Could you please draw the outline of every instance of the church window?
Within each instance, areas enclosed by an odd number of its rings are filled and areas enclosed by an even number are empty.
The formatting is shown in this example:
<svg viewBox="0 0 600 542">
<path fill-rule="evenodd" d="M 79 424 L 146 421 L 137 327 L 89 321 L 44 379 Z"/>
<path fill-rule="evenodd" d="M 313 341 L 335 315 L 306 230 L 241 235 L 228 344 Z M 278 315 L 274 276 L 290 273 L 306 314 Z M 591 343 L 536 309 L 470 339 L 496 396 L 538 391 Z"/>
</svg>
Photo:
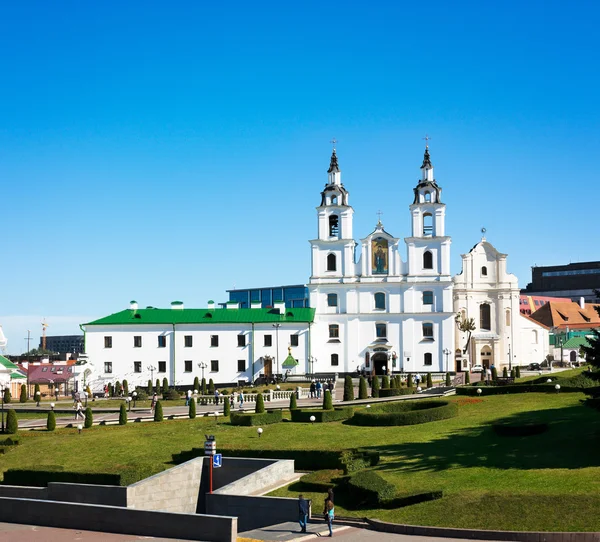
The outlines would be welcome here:
<svg viewBox="0 0 600 542">
<path fill-rule="evenodd" d="M 339 325 L 335 324 L 330 324 L 329 327 L 329 338 L 331 339 L 335 339 L 339 338 Z"/>
<path fill-rule="evenodd" d="M 423 235 L 426 236 L 432 236 L 433 234 L 433 218 L 431 214 L 426 212 L 423 216 Z"/>
<path fill-rule="evenodd" d="M 383 339 L 387 338 L 387 324 L 383 323 L 378 323 L 376 324 L 375 325 L 376 331 L 376 335 L 377 339 Z"/>
<path fill-rule="evenodd" d="M 385 303 L 385 294 L 380 292 L 374 294 L 375 309 L 379 309 L 383 310 L 386 308 Z"/>
<path fill-rule="evenodd" d="M 237 339 L 238 347 L 245 347 L 246 345 L 246 338 L 244 334 L 238 334 Z"/>
<path fill-rule="evenodd" d="M 329 254 L 327 257 L 327 271 L 336 271 L 336 255 L 334 254 Z"/>
<path fill-rule="evenodd" d="M 329 235 L 335 237 L 339 236 L 339 217 L 336 215 L 330 215 L 329 218 Z"/>
<path fill-rule="evenodd" d="M 137 373 L 141 373 L 142 371 L 142 362 L 140 361 L 134 361 L 134 372 Z"/>
<path fill-rule="evenodd" d="M 112 336 L 105 336 L 104 339 L 104 347 L 107 348 L 112 348 Z"/>
<path fill-rule="evenodd" d="M 433 305 L 433 292 L 431 291 L 424 291 L 423 294 L 423 304 L 426 305 Z"/>
<path fill-rule="evenodd" d="M 246 361 L 242 359 L 243 360 L 238 360 L 237 363 L 238 367 L 237 368 L 238 372 L 244 372 L 246 369 Z"/>
<path fill-rule="evenodd" d="M 218 372 L 219 370 L 219 361 L 217 360 L 211 360 L 211 367 L 210 371 L 213 372 Z"/>
<path fill-rule="evenodd" d="M 331 354 L 331 365 L 334 366 L 338 366 L 339 364 L 339 358 L 338 354 Z"/>
<path fill-rule="evenodd" d="M 193 345 L 193 338 L 191 335 L 188 335 L 184 336 L 184 346 L 187 347 L 192 347 Z"/>
<path fill-rule="evenodd" d="M 431 202 L 431 193 L 429 192 L 425 192 L 424 194 L 424 198 L 425 202 Z"/>
<path fill-rule="evenodd" d="M 429 366 L 433 365 L 432 364 L 432 354 L 430 353 L 425 353 L 424 356 L 424 365 Z"/>
<path fill-rule="evenodd" d="M 184 360 L 184 372 L 192 372 L 192 360 Z"/>
<path fill-rule="evenodd" d="M 506 325 L 507 327 L 511 325 L 511 315 L 510 310 L 507 310 L 505 314 L 506 318 Z"/>
<path fill-rule="evenodd" d="M 290 337 L 290 346 L 295 347 L 299 346 L 299 335 L 297 334 L 292 334 Z"/>
<path fill-rule="evenodd" d="M 142 346 L 142 337 L 140 336 L 134 336 L 134 347 L 138 348 Z"/>
<path fill-rule="evenodd" d="M 271 347 L 272 345 L 272 335 L 268 334 L 264 335 L 264 346 L 267 347 Z"/>
<path fill-rule="evenodd" d="M 491 330 L 491 314 L 490 305 L 486 303 L 480 304 L 480 329 L 487 330 Z"/>
<path fill-rule="evenodd" d="M 327 303 L 329 307 L 337 307 L 338 303 L 338 298 L 337 294 L 333 293 L 329 293 L 328 295 L 327 293 Z"/>
<path fill-rule="evenodd" d="M 158 336 L 158 346 L 159 348 L 163 348 L 166 347 L 166 336 L 162 335 Z"/>
<path fill-rule="evenodd" d="M 112 373 L 112 362 L 104 362 L 104 372 L 107 373 Z"/>
<path fill-rule="evenodd" d="M 210 337 L 211 343 L 211 347 L 218 347 L 219 345 L 219 339 L 218 335 L 211 335 Z"/>
<path fill-rule="evenodd" d="M 161 373 L 166 373 L 166 361 L 159 361 L 158 364 L 158 372 Z"/>
<path fill-rule="evenodd" d="M 433 257 L 431 252 L 429 251 L 425 251 L 423 255 L 423 268 L 426 269 L 433 269 Z"/>
<path fill-rule="evenodd" d="M 423 339 L 426 340 L 432 340 L 434 339 L 433 328 L 433 324 L 431 323 L 423 323 L 422 326 Z"/>
<path fill-rule="evenodd" d="M 481 276 L 487 276 L 487 267 L 485 266 L 484 265 L 481 269 Z"/>
<path fill-rule="evenodd" d="M 331 204 L 333 205 L 337 205 L 337 196 L 335 195 L 334 194 L 331 198 Z"/>
</svg>

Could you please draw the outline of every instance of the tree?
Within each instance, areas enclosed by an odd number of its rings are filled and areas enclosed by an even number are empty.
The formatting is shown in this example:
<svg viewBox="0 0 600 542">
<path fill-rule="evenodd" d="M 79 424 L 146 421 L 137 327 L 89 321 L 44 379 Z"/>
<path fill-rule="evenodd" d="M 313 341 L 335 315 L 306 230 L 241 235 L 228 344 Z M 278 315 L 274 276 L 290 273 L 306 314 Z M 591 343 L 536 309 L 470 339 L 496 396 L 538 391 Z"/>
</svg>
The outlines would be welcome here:
<svg viewBox="0 0 600 542">
<path fill-rule="evenodd" d="M 206 380 L 203 376 L 201 386 L 202 393 L 200 394 L 204 395 L 207 395 L 207 387 Z"/>
<path fill-rule="evenodd" d="M 455 318 L 455 321 L 459 330 L 460 331 L 468 334 L 463 351 L 463 356 L 467 352 L 470 342 L 472 332 L 476 329 L 475 321 L 474 318 L 468 318 L 460 313 L 458 313 Z"/>
<path fill-rule="evenodd" d="M 413 388 L 413 378 L 412 373 L 409 373 L 407 381 L 407 388 Z"/>
<path fill-rule="evenodd" d="M 503 369 L 503 378 L 508 378 L 508 368 L 505 366 Z"/>
<path fill-rule="evenodd" d="M 515 377 L 516 379 L 516 372 L 515 368 L 512 368 L 510 373 L 510 377 L 514 379 Z"/>
<path fill-rule="evenodd" d="M 427 388 L 432 388 L 433 386 L 432 380 L 432 376 L 430 372 L 428 372 L 427 375 L 426 380 L 426 384 Z M 447 372 L 446 377 L 446 384 L 449 385 L 449 375 Z"/>
<path fill-rule="evenodd" d="M 492 369 L 492 380 L 495 381 L 496 381 L 498 377 L 497 372 L 497 368 L 494 366 Z"/>
<path fill-rule="evenodd" d="M 388 376 L 386 375 L 385 374 L 382 378 L 382 389 L 389 389 L 390 387 L 390 381 Z"/>
<path fill-rule="evenodd" d="M 152 396 L 153 392 L 153 389 L 152 382 L 149 378 L 147 386 L 147 394 L 150 396 Z"/>
<path fill-rule="evenodd" d="M 374 375 L 372 379 L 371 396 L 375 398 L 379 397 L 380 384 L 378 375 Z"/>
<path fill-rule="evenodd" d="M 90 406 L 85 409 L 85 415 L 84 426 L 87 430 L 93 426 L 93 412 Z"/>
<path fill-rule="evenodd" d="M 191 419 L 195 419 L 196 417 L 196 401 L 192 398 L 189 403 L 189 418 Z"/>
<path fill-rule="evenodd" d="M 297 402 L 296 395 L 293 391 L 292 394 L 290 396 L 290 400 L 289 407 L 290 411 L 293 410 L 297 410 Z"/>
<path fill-rule="evenodd" d="M 121 382 L 117 380 L 115 384 L 114 390 L 115 396 L 120 397 L 122 394 L 122 387 Z"/>
<path fill-rule="evenodd" d="M 520 367 L 518 366 L 515 368 L 515 372 L 516 378 L 520 378 L 521 376 L 520 371 Z"/>
<path fill-rule="evenodd" d="M 27 388 L 25 384 L 22 384 L 20 390 L 20 402 L 22 403 L 26 403 L 27 401 Z"/>
<path fill-rule="evenodd" d="M 586 362 L 593 366 L 596 370 L 600 368 L 600 328 L 594 328 L 588 336 L 587 334 L 587 342 L 589 346 L 582 346 L 582 348 L 586 358 Z M 600 317 L 600 305 L 596 305 L 594 308 Z M 600 290 L 595 290 L 595 294 L 600 302 Z"/>
<path fill-rule="evenodd" d="M 466 371 L 465 374 L 465 384 L 470 384 L 470 371 Z"/>
<path fill-rule="evenodd" d="M 350 401 L 354 400 L 354 394 L 352 378 L 349 374 L 345 376 L 344 384 L 344 388 L 343 401 Z"/>
<path fill-rule="evenodd" d="M 39 384 L 35 384 L 34 389 L 34 400 L 38 401 L 41 397 L 40 387 Z"/>
<path fill-rule="evenodd" d="M 445 385 L 448 387 L 452 385 L 450 373 L 446 373 L 445 380 Z"/>
<path fill-rule="evenodd" d="M 333 406 L 331 393 L 328 389 L 324 391 L 323 400 L 323 404 L 322 406 L 323 410 L 333 410 Z"/>
<path fill-rule="evenodd" d="M 119 419 L 119 425 L 126 425 L 127 423 L 127 412 L 126 408 L 125 403 L 120 404 Z"/>
<path fill-rule="evenodd" d="M 210 395 L 214 395 L 215 390 L 215 386 L 212 377 L 209 381 L 208 388 L 208 392 Z"/>
<path fill-rule="evenodd" d="M 363 377 L 361 376 L 359 380 L 359 399 L 367 399 L 368 397 L 367 380 Z"/>
<path fill-rule="evenodd" d="M 224 409 L 223 413 L 224 417 L 226 417 L 230 416 L 230 401 L 229 396 L 225 396 L 223 401 Z"/>
<path fill-rule="evenodd" d="M 163 410 L 162 405 L 160 401 L 157 401 L 156 406 L 155 404 L 154 421 L 157 422 L 162 422 L 163 420 Z"/>
<path fill-rule="evenodd" d="M 9 434 L 16 434 L 18 430 L 18 421 L 16 413 L 14 409 L 9 409 L 7 415 L 6 432 Z"/>
<path fill-rule="evenodd" d="M 196 391 L 200 390 L 199 378 L 196 375 L 195 379 L 194 377 L 193 390 Z"/>
<path fill-rule="evenodd" d="M 162 391 L 163 395 L 168 393 L 169 389 L 169 385 L 168 380 L 165 376 L 163 379 L 162 386 Z"/>
<path fill-rule="evenodd" d="M 56 427 L 56 417 L 54 411 L 52 411 L 52 410 L 48 412 L 47 421 L 47 431 L 54 431 Z"/>
<path fill-rule="evenodd" d="M 265 412 L 264 401 L 262 393 L 258 393 L 257 395 L 255 409 L 255 413 L 260 414 Z M 210 381 L 212 384 L 212 379 Z"/>
<path fill-rule="evenodd" d="M 114 387 L 112 383 L 109 383 L 108 386 L 108 391 L 109 397 L 114 397 Z"/>
<path fill-rule="evenodd" d="M 161 389 L 160 380 L 158 377 L 156 380 L 155 387 L 155 391 L 157 394 L 161 393 Z"/>
<path fill-rule="evenodd" d="M 11 394 L 9 389 L 7 386 L 4 391 L 4 403 L 8 403 L 7 404 L 11 402 Z"/>
<path fill-rule="evenodd" d="M 122 385 L 125 396 L 128 396 L 129 394 L 128 381 L 125 379 L 124 378 Z"/>
</svg>

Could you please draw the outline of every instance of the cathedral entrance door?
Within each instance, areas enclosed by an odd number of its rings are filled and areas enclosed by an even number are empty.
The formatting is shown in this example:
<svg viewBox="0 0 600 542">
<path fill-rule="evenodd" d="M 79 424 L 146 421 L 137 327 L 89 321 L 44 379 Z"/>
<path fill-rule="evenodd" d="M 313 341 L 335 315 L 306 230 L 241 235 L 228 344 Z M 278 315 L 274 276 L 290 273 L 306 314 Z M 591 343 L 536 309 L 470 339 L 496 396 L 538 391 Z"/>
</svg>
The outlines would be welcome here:
<svg viewBox="0 0 600 542">
<path fill-rule="evenodd" d="M 374 372 L 377 375 L 382 375 L 387 374 L 383 367 L 387 367 L 388 363 L 388 358 L 386 353 L 376 353 L 372 355 L 371 360 Z"/>
<path fill-rule="evenodd" d="M 264 364 L 264 377 L 268 377 L 272 376 L 272 358 L 268 357 L 263 358 Z"/>
</svg>

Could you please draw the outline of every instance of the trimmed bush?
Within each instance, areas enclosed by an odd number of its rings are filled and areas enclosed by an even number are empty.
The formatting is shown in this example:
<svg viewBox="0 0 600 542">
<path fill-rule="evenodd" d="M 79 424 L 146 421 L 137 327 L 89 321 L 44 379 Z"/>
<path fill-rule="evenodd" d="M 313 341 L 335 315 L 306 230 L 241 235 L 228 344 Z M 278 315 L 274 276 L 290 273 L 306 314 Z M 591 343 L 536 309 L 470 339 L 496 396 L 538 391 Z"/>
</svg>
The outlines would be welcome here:
<svg viewBox="0 0 600 542">
<path fill-rule="evenodd" d="M 503 368 L 503 372 L 502 374 L 503 378 L 508 378 L 508 369 L 506 366 Z"/>
<path fill-rule="evenodd" d="M 230 416 L 230 400 L 228 396 L 225 396 L 223 402 L 223 409 L 224 407 L 223 413 L 224 417 L 226 417 Z"/>
<path fill-rule="evenodd" d="M 371 396 L 374 398 L 378 398 L 379 396 L 380 385 L 379 378 L 376 374 L 372 377 L 372 381 Z"/>
<path fill-rule="evenodd" d="M 262 393 L 258 393 L 256 399 L 255 409 L 255 413 L 260 414 L 265 413 L 264 401 Z"/>
<path fill-rule="evenodd" d="M 426 386 L 427 388 L 431 388 L 433 387 L 432 376 L 430 372 L 428 372 L 426 376 L 426 381 L 425 379 Z M 447 377 L 449 376 L 448 374 Z"/>
<path fill-rule="evenodd" d="M 520 368 L 518 365 L 515 369 L 516 378 L 520 378 L 521 376 L 520 372 Z"/>
<path fill-rule="evenodd" d="M 390 380 L 388 376 L 386 375 L 382 376 L 381 389 L 386 388 L 390 388 Z"/>
<path fill-rule="evenodd" d="M 294 393 L 292 393 L 290 397 L 289 408 L 290 412 L 292 410 L 296 410 L 297 408 L 297 401 L 296 394 Z"/>
<path fill-rule="evenodd" d="M 323 423 L 344 420 L 351 418 L 353 414 L 353 408 L 349 406 L 344 407 L 337 407 L 334 409 L 325 410 L 313 409 L 298 409 L 291 412 L 291 421 L 301 423 L 310 423 L 310 417 L 315 416 L 315 423 Z"/>
<path fill-rule="evenodd" d="M 272 411 L 263 411 L 262 413 L 240 412 L 232 412 L 230 415 L 230 424 L 237 426 L 256 426 L 267 425 L 282 422 L 282 410 L 274 410 Z"/>
<path fill-rule="evenodd" d="M 201 394 L 203 395 L 207 395 L 207 387 L 206 380 L 203 376 L 201 384 L 201 390 L 202 390 Z"/>
<path fill-rule="evenodd" d="M 407 381 L 407 388 L 412 388 L 413 386 L 413 378 L 412 373 L 409 373 Z"/>
<path fill-rule="evenodd" d="M 115 396 L 120 397 L 122 394 L 122 387 L 120 381 L 116 381 L 114 389 L 114 392 Z"/>
<path fill-rule="evenodd" d="M 322 492 L 326 493 L 335 483 L 333 480 L 342 476 L 344 471 L 340 469 L 325 469 L 323 470 L 319 470 L 305 474 L 298 481 L 301 485 L 303 491 L 310 492 Z"/>
<path fill-rule="evenodd" d="M 149 378 L 147 385 L 147 393 L 150 397 L 153 393 L 153 391 L 152 382 Z"/>
<path fill-rule="evenodd" d="M 448 387 L 452 386 L 451 377 L 450 373 L 446 373 L 445 380 L 445 385 Z"/>
<path fill-rule="evenodd" d="M 196 417 L 196 403 L 192 397 L 192 400 L 189 401 L 189 411 L 188 411 L 190 420 L 191 419 L 195 419 Z"/>
<path fill-rule="evenodd" d="M 367 381 L 364 377 L 361 376 L 359 382 L 359 399 L 366 399 L 368 398 L 368 394 Z"/>
<path fill-rule="evenodd" d="M 379 392 L 379 397 L 383 398 L 384 397 L 388 397 L 408 395 L 417 393 L 415 388 L 392 388 L 386 389 L 382 388 Z"/>
<path fill-rule="evenodd" d="M 135 391 L 137 394 L 135 401 L 144 401 L 149 399 L 149 397 L 147 393 L 145 388 L 141 388 L 137 387 Z"/>
<path fill-rule="evenodd" d="M 16 434 L 18 430 L 18 421 L 16 413 L 13 409 L 9 409 L 7 413 L 6 428 L 6 433 L 11 434 Z"/>
<path fill-rule="evenodd" d="M 0 439 L 0 446 L 15 446 L 20 444 L 20 437 L 17 435 L 13 436 L 11 436 L 5 437 Z"/>
<path fill-rule="evenodd" d="M 497 368 L 494 366 L 491 371 L 492 373 L 492 380 L 495 381 L 497 380 L 498 376 L 497 372 Z"/>
<path fill-rule="evenodd" d="M 41 400 L 41 395 L 40 388 L 39 384 L 35 384 L 34 389 L 34 400 L 38 401 L 38 396 Z M 40 392 L 39 394 L 37 393 Z"/>
<path fill-rule="evenodd" d="M 154 421 L 157 422 L 162 422 L 164 418 L 162 405 L 160 401 L 157 401 L 156 405 L 155 406 L 154 417 Z"/>
<path fill-rule="evenodd" d="M 353 387 L 352 378 L 349 374 L 345 376 L 344 385 L 344 390 L 343 401 L 350 401 L 354 400 L 354 394 Z"/>
<path fill-rule="evenodd" d="M 456 395 L 475 396 L 479 396 L 477 389 L 482 389 L 481 396 L 521 393 L 557 393 L 555 386 L 556 382 L 554 381 L 552 383 L 534 384 L 529 382 L 520 384 L 506 385 L 501 386 L 493 385 L 485 385 L 477 386 L 472 384 L 468 386 L 460 386 L 456 388 Z M 561 384 L 560 393 L 583 392 L 582 388 L 565 385 Z"/>
<path fill-rule="evenodd" d="M 165 377 L 164 376 L 162 383 L 162 391 L 163 395 L 166 395 L 168 393 L 169 389 L 168 379 Z"/>
<path fill-rule="evenodd" d="M 114 397 L 114 387 L 112 383 L 109 383 L 108 386 L 108 393 L 109 397 Z"/>
<path fill-rule="evenodd" d="M 513 367 L 513 369 L 511 369 L 510 373 L 510 377 L 514 379 L 515 377 L 516 379 L 516 371 Z"/>
<path fill-rule="evenodd" d="M 54 411 L 52 411 L 52 410 L 48 412 L 47 421 L 47 431 L 54 431 L 56 427 L 56 417 Z"/>
<path fill-rule="evenodd" d="M 126 407 L 124 403 L 123 402 L 120 406 L 119 415 L 119 425 L 126 425 L 127 423 L 127 411 Z"/>
<path fill-rule="evenodd" d="M 129 391 L 128 382 L 126 379 L 124 379 L 122 384 L 123 390 L 124 395 L 127 396 L 129 395 Z"/>
<path fill-rule="evenodd" d="M 20 402 L 22 403 L 26 403 L 27 401 L 27 388 L 25 384 L 22 384 L 20 388 Z"/>
<path fill-rule="evenodd" d="M 93 412 L 90 406 L 85 409 L 85 414 L 84 427 L 87 429 L 91 428 L 93 424 Z"/>
<path fill-rule="evenodd" d="M 158 377 L 156 380 L 155 387 L 155 391 L 157 394 L 161 393 L 162 389 L 160 384 L 160 380 Z"/>
<path fill-rule="evenodd" d="M 525 423 L 521 424 L 503 423 L 492 424 L 492 428 L 497 435 L 511 437 L 522 437 L 535 435 L 543 433 L 548 430 L 548 423 Z"/>
<path fill-rule="evenodd" d="M 168 389 L 166 393 L 163 393 L 163 399 L 166 400 L 178 400 L 182 398 L 177 390 L 173 388 L 174 389 Z"/>
<path fill-rule="evenodd" d="M 351 476 L 347 481 L 348 487 L 352 495 L 353 504 L 362 507 L 377 507 L 385 501 L 391 500 L 396 495 L 396 489 L 394 485 L 383 479 L 380 475 L 373 471 L 361 471 Z"/>
<path fill-rule="evenodd" d="M 323 410 L 332 410 L 333 408 L 332 398 L 331 393 L 329 390 L 325 390 L 323 397 L 323 402 L 322 406 Z"/>
<path fill-rule="evenodd" d="M 465 382 L 466 384 L 470 384 L 470 371 L 466 371 L 465 374 Z"/>
<path fill-rule="evenodd" d="M 421 400 L 417 401 L 407 401 L 381 404 L 368 409 L 363 409 L 355 412 L 351 420 L 351 423 L 364 426 L 382 426 L 411 425 L 451 418 L 458 415 L 458 405 L 449 401 L 427 400 Z"/>
<path fill-rule="evenodd" d="M 208 388 L 208 394 L 213 395 L 214 395 L 215 387 L 212 377 L 209 381 Z"/>
</svg>

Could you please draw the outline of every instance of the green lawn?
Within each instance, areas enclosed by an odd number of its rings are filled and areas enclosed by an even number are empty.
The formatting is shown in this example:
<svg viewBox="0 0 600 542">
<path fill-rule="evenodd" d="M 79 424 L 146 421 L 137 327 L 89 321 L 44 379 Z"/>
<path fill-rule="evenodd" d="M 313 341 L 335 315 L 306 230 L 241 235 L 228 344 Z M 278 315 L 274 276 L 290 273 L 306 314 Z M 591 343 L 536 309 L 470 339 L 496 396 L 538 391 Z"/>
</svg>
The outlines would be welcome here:
<svg viewBox="0 0 600 542">
<path fill-rule="evenodd" d="M 337 514 L 375 517 L 389 521 L 417 524 L 494 529 L 531 530 L 600 531 L 600 456 L 596 453 L 600 442 L 600 413 L 581 405 L 582 393 L 545 394 L 528 393 L 480 398 L 456 397 L 460 410 L 457 418 L 420 425 L 401 427 L 359 427 L 337 422 L 325 424 L 293 424 L 286 422 L 265 427 L 262 438 L 257 439 L 256 428 L 236 427 L 207 418 L 91 428 L 79 435 L 76 430 L 60 429 L 53 433 L 42 431 L 22 432 L 21 444 L 2 456 L 1 468 L 72 464 L 74 450 L 81 469 L 101 471 L 116 464 L 150 463 L 158 470 L 167 468 L 176 453 L 203 445 L 204 434 L 210 432 L 216 435 L 218 445 L 254 448 L 288 449 L 301 448 L 323 450 L 356 447 L 376 448 L 382 453 L 382 460 L 375 470 L 404 493 L 442 489 L 445 495 L 441 500 L 390 510 L 347 510 L 342 499 L 336 503 Z M 549 432 L 529 437 L 498 437 L 489 424 L 498 419 L 541 421 L 550 423 Z M 275 491 L 276 495 L 297 496 L 299 487 L 294 485 Z M 319 513 L 323 495 L 312 495 Z"/>
</svg>

